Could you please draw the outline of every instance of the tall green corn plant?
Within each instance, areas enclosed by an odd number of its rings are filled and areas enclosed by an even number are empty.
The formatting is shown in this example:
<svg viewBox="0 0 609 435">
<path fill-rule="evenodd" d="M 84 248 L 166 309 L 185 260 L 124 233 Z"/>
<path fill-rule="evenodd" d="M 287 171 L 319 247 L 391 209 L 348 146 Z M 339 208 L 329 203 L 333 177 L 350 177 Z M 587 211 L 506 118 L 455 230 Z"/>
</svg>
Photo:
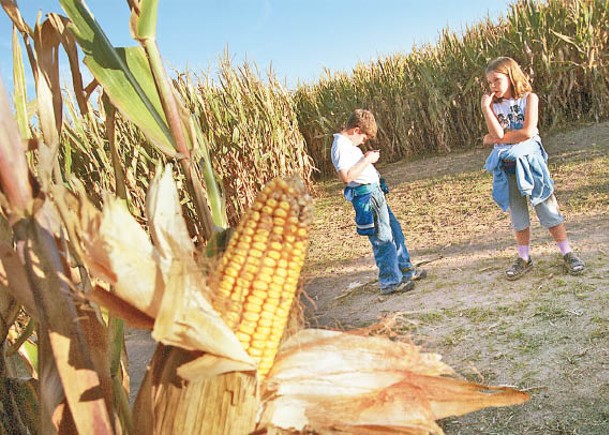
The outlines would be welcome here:
<svg viewBox="0 0 609 435">
<path fill-rule="evenodd" d="M 197 214 L 203 226 L 203 239 L 210 239 L 215 227 L 226 227 L 224 220 L 215 222 L 210 211 L 208 199 L 203 189 L 196 167 L 192 161 L 191 150 L 196 140 L 189 117 L 181 117 L 181 110 L 163 69 L 162 62 L 155 40 L 157 12 L 155 1 L 129 2 L 132 12 L 131 29 L 134 37 L 143 47 L 114 48 L 83 2 L 73 1 L 60 1 L 71 20 L 71 28 L 85 55 L 85 62 L 114 105 L 149 137 L 153 145 L 170 158 L 178 158 L 187 182 L 187 187 L 196 206 Z M 216 192 L 217 188 L 211 180 L 207 180 L 207 191 Z M 211 199 L 212 207 L 217 209 L 219 205 L 212 194 Z M 222 216 L 219 209 L 213 216 Z"/>
<path fill-rule="evenodd" d="M 235 67 L 226 56 L 220 61 L 216 82 L 207 75 L 180 74 L 175 81 L 175 85 L 182 98 L 196 117 L 213 156 L 214 171 L 223 182 L 227 204 L 227 210 L 231 223 L 235 224 L 244 210 L 251 204 L 256 193 L 270 180 L 278 176 L 299 175 L 312 188 L 311 182 L 312 162 L 306 151 L 303 138 L 298 129 L 292 98 L 270 70 L 264 82 L 255 64 L 246 63 Z"/>
</svg>

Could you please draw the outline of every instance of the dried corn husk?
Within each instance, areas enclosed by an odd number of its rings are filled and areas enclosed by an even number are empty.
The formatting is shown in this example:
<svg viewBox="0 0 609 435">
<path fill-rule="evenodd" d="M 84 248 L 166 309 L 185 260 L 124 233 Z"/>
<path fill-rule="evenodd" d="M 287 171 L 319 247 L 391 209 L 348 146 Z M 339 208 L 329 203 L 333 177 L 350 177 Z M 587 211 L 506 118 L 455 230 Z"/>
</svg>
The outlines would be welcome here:
<svg viewBox="0 0 609 435">
<path fill-rule="evenodd" d="M 333 433 L 340 431 L 351 433 L 443 433 L 433 420 L 460 415 L 490 406 L 504 406 L 522 403 L 528 399 L 528 394 L 510 388 L 488 387 L 442 376 L 454 373 L 452 369 L 440 361 L 439 355 L 420 352 L 417 346 L 394 341 L 381 337 L 364 337 L 336 331 L 306 329 L 291 337 L 280 350 L 272 370 L 263 386 L 263 405 L 259 429 L 310 430 L 321 433 Z"/>
</svg>

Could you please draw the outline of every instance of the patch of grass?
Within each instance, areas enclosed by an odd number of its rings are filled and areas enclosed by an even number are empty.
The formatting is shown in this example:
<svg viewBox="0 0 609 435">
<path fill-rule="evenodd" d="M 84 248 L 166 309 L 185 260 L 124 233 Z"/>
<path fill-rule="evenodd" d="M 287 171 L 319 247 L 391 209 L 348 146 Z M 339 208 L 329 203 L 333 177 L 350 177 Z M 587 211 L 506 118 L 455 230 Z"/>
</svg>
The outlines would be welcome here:
<svg viewBox="0 0 609 435">
<path fill-rule="evenodd" d="M 541 336 L 529 334 L 523 331 L 519 330 L 517 331 L 509 332 L 506 336 L 507 341 L 512 342 L 514 348 L 519 350 L 523 353 L 528 353 L 533 352 L 539 349 L 544 345 L 544 341 Z"/>
<path fill-rule="evenodd" d="M 554 303 L 548 304 L 541 304 L 537 305 L 534 309 L 534 316 L 538 316 L 546 320 L 552 321 L 561 318 L 568 317 L 569 315 L 563 307 Z"/>
<path fill-rule="evenodd" d="M 436 311 L 432 311 L 434 312 L 423 313 L 417 316 L 418 320 L 419 320 L 423 323 L 431 325 L 432 324 L 438 323 L 443 321 L 447 318 L 446 317 L 442 312 Z"/>
<path fill-rule="evenodd" d="M 448 346 L 452 346 L 456 345 L 467 338 L 471 332 L 470 328 L 458 327 L 442 338 L 442 344 Z"/>
<path fill-rule="evenodd" d="M 603 341 L 609 339 L 609 319 L 597 316 L 593 316 L 591 320 L 592 323 L 596 325 L 596 328 L 590 332 L 589 337 L 590 341 L 602 340 Z"/>
<path fill-rule="evenodd" d="M 469 309 L 461 311 L 460 314 L 461 314 L 473 323 L 478 324 L 499 319 L 501 316 L 498 309 L 492 308 L 486 308 L 474 307 Z"/>
</svg>

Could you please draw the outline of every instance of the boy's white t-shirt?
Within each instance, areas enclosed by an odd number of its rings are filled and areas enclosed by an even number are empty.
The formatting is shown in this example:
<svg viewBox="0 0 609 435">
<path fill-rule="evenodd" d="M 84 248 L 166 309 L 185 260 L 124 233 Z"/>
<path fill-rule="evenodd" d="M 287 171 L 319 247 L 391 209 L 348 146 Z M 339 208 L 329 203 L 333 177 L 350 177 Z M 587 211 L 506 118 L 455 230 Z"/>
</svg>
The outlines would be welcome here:
<svg viewBox="0 0 609 435">
<path fill-rule="evenodd" d="M 343 170 L 348 170 L 363 158 L 364 155 L 360 148 L 356 146 L 345 136 L 339 133 L 336 133 L 332 144 L 331 155 L 332 162 L 337 172 Z M 355 187 L 361 184 L 379 183 L 379 175 L 373 164 L 369 164 L 356 179 L 349 183 L 348 186 Z"/>
</svg>

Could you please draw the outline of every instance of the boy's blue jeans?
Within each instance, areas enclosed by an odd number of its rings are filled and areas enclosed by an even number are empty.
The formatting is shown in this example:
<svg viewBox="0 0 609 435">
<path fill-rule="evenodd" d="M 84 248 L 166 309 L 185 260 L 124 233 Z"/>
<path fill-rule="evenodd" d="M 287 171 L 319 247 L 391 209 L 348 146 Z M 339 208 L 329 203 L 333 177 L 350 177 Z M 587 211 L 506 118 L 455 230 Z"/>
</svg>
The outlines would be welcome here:
<svg viewBox="0 0 609 435">
<path fill-rule="evenodd" d="M 379 280 L 381 288 L 391 287 L 411 278 L 414 273 L 414 269 L 406 246 L 402 229 L 400 224 L 388 206 L 385 195 L 379 188 L 372 192 L 371 205 L 376 218 L 376 231 L 374 235 L 368 236 L 371 243 L 376 264 L 379 269 Z"/>
</svg>

